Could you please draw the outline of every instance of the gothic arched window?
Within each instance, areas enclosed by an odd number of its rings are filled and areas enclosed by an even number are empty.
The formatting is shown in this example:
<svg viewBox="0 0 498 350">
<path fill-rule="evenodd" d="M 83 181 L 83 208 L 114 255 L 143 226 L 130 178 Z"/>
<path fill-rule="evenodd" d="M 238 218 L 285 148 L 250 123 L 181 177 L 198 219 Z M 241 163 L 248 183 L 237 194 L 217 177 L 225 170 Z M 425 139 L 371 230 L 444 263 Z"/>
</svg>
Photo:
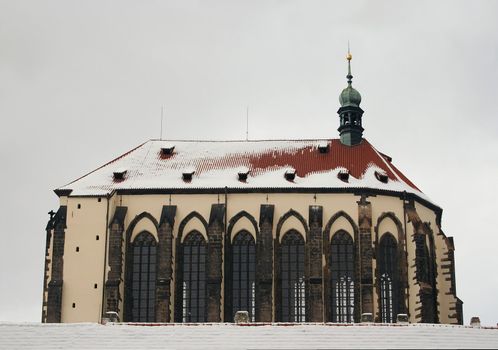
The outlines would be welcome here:
<svg viewBox="0 0 498 350">
<path fill-rule="evenodd" d="M 131 252 L 132 256 L 131 265 L 131 322 L 155 322 L 155 306 L 156 274 L 157 243 L 154 237 L 149 233 L 144 231 L 137 236 L 131 244 Z"/>
<path fill-rule="evenodd" d="M 379 248 L 378 264 L 380 280 L 380 297 L 381 319 L 383 323 L 391 323 L 395 322 L 397 313 L 398 279 L 397 270 L 398 272 L 397 242 L 391 234 L 384 234 L 380 241 Z"/>
<path fill-rule="evenodd" d="M 201 233 L 194 231 L 186 236 L 182 246 L 182 280 L 182 322 L 206 322 L 206 271 L 205 267 L 206 263 L 206 242 Z"/>
<path fill-rule="evenodd" d="M 339 231 L 333 237 L 331 241 L 331 247 L 330 251 L 329 264 L 331 272 L 331 312 L 332 322 L 354 322 L 354 245 L 351 237 L 346 231 Z"/>
<path fill-rule="evenodd" d="M 422 308 L 422 322 L 427 323 L 437 323 L 437 307 L 435 291 L 435 284 L 436 286 L 435 278 L 433 260 L 429 251 L 426 240 L 426 235 L 420 234 L 415 234 L 416 254 L 416 260 L 417 270 L 416 270 L 418 281 L 430 286 L 429 288 L 425 287 L 421 292 Z M 431 240 L 431 247 L 433 244 Z"/>
<path fill-rule="evenodd" d="M 305 285 L 304 238 L 296 231 L 293 230 L 288 232 L 283 236 L 280 248 L 280 271 L 281 293 L 281 316 L 283 322 L 306 322 Z"/>
<path fill-rule="evenodd" d="M 240 231 L 235 237 L 232 244 L 232 299 L 233 311 L 248 311 L 250 320 L 255 322 L 255 272 L 256 268 L 255 251 L 255 242 L 253 237 L 248 231 Z"/>
</svg>

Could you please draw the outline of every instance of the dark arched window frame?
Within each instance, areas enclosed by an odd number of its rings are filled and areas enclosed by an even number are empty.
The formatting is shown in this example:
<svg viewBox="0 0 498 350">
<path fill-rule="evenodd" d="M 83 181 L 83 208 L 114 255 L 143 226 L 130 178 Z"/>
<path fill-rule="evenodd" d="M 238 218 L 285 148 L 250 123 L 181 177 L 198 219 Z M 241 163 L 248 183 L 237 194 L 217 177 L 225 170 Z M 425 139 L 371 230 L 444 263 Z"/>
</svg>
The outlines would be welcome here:
<svg viewBox="0 0 498 350">
<path fill-rule="evenodd" d="M 133 241 L 129 243 L 127 251 L 127 261 L 126 272 L 127 278 L 125 298 L 128 310 L 126 320 L 130 322 L 155 322 L 156 296 L 157 262 L 157 242 L 153 235 L 147 231 L 143 231 L 137 235 Z"/>
<path fill-rule="evenodd" d="M 256 247 L 254 237 L 247 230 L 242 230 L 237 233 L 233 240 L 231 248 L 231 264 L 230 268 L 231 280 L 231 297 L 232 313 L 239 311 L 248 311 L 250 320 L 253 322 L 255 321 L 255 309 L 256 267 Z"/>
<path fill-rule="evenodd" d="M 280 310 L 279 314 L 282 322 L 306 322 L 306 288 L 305 265 L 305 242 L 303 237 L 297 230 L 290 230 L 283 236 L 279 246 L 279 268 Z"/>
<path fill-rule="evenodd" d="M 179 310 L 181 313 L 180 318 L 181 322 L 207 322 L 207 296 L 206 273 L 207 249 L 207 245 L 206 241 L 201 233 L 197 231 L 191 231 L 180 245 L 180 251 L 177 252 L 180 256 L 178 269 L 180 273 L 177 279 L 178 287 L 176 292 L 181 294 L 177 296 L 177 302 L 181 303 Z"/>
<path fill-rule="evenodd" d="M 432 231 L 430 235 L 417 233 L 415 236 L 416 258 L 416 272 L 418 281 L 421 285 L 420 297 L 422 304 L 421 322 L 425 323 L 438 323 L 437 306 L 437 297 L 435 275 L 436 268 L 435 263 L 435 252 L 432 234 Z M 426 236 L 429 240 L 430 247 L 431 247 L 430 251 L 427 243 Z"/>
<path fill-rule="evenodd" d="M 393 235 L 389 233 L 385 233 L 380 240 L 377 261 L 379 272 L 378 277 L 379 275 L 380 293 L 380 310 L 381 322 L 386 323 L 395 323 L 398 310 L 399 280 L 398 251 L 397 242 Z"/>
<path fill-rule="evenodd" d="M 354 322 L 355 278 L 355 256 L 354 243 L 352 237 L 345 231 L 342 230 L 335 233 L 330 242 L 329 264 L 330 270 L 330 289 L 331 321 L 334 322 L 350 323 Z"/>
</svg>

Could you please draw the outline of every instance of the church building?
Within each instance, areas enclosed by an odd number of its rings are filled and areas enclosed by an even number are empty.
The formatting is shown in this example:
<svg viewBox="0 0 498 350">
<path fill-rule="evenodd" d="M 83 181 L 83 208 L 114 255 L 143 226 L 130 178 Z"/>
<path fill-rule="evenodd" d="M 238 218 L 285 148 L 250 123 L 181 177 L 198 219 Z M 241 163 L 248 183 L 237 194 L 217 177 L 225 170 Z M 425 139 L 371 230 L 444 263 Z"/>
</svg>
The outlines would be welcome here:
<svg viewBox="0 0 498 350">
<path fill-rule="evenodd" d="M 192 323 L 201 322 L 233 322 L 236 311 L 248 311 L 250 322 L 315 322 L 356 323 L 365 319 L 381 323 L 393 323 L 403 316 L 413 323 L 463 324 L 462 303 L 456 294 L 454 244 L 441 228 L 442 209 L 400 171 L 389 156 L 379 151 L 363 137 L 363 113 L 360 93 L 352 87 L 351 58 L 348 54 L 347 86 L 339 96 L 339 138 L 308 140 L 213 141 L 178 141 L 150 140 L 55 191 L 61 203 L 47 223 L 42 322 L 100 322 L 108 312 L 116 312 L 122 322 Z"/>
</svg>

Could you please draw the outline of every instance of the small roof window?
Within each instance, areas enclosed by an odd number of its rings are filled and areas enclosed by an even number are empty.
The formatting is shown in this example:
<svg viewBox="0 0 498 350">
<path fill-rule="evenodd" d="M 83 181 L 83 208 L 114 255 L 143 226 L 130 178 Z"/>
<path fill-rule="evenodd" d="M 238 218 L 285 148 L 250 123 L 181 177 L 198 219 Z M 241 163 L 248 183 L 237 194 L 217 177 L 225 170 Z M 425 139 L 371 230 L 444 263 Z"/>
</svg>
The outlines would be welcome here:
<svg viewBox="0 0 498 350">
<path fill-rule="evenodd" d="M 191 182 L 192 180 L 193 174 L 195 173 L 195 169 L 186 169 L 182 174 L 182 179 L 186 182 Z"/>
<path fill-rule="evenodd" d="M 388 182 L 388 176 L 386 172 L 382 170 L 378 170 L 380 171 L 375 171 L 375 176 L 379 182 L 386 183 Z"/>
<path fill-rule="evenodd" d="M 167 145 L 163 145 L 165 146 L 161 147 L 161 155 L 168 156 L 173 154 L 175 147 L 175 145 L 169 144 Z"/>
<path fill-rule="evenodd" d="M 119 181 L 124 180 L 125 176 L 127 172 L 127 169 L 123 168 L 118 168 L 113 172 L 113 176 L 114 180 L 115 180 Z"/>
<path fill-rule="evenodd" d="M 383 158 L 387 160 L 388 162 L 392 162 L 392 157 L 389 156 L 381 152 L 379 152 Z"/>
<path fill-rule="evenodd" d="M 246 182 L 248 177 L 248 175 L 250 172 L 251 171 L 247 168 L 239 168 L 237 172 L 238 176 L 238 180 L 242 182 Z"/>
<path fill-rule="evenodd" d="M 350 174 L 348 169 L 342 169 L 338 172 L 337 176 L 340 180 L 344 182 L 348 182 L 349 180 L 349 176 Z"/>
<path fill-rule="evenodd" d="M 294 181 L 296 174 L 296 170 L 292 168 L 286 170 L 284 176 L 286 180 L 290 181 Z"/>
<path fill-rule="evenodd" d="M 318 144 L 318 149 L 320 153 L 325 154 L 323 153 L 328 153 L 330 147 L 328 142 L 327 141 L 323 141 Z"/>
</svg>

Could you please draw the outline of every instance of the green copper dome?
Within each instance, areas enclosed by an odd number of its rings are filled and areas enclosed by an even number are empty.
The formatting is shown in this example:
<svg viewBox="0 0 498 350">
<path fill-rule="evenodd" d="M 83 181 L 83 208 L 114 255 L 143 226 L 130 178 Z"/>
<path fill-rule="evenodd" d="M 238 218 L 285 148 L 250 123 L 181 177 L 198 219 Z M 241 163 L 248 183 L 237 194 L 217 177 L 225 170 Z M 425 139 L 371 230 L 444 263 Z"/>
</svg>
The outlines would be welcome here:
<svg viewBox="0 0 498 350">
<path fill-rule="evenodd" d="M 341 105 L 341 107 L 348 107 L 352 106 L 355 107 L 359 107 L 359 106 L 361 102 L 361 97 L 360 93 L 349 84 L 349 86 L 342 91 L 339 97 L 339 101 Z"/>
<path fill-rule="evenodd" d="M 348 63 L 348 73 L 347 77 L 348 87 L 343 90 L 340 95 L 339 100 L 341 107 L 359 107 L 361 100 L 361 95 L 357 90 L 352 87 L 352 79 L 353 77 L 351 73 L 351 62 L 352 56 L 348 48 L 348 53 L 347 57 Z"/>
</svg>

